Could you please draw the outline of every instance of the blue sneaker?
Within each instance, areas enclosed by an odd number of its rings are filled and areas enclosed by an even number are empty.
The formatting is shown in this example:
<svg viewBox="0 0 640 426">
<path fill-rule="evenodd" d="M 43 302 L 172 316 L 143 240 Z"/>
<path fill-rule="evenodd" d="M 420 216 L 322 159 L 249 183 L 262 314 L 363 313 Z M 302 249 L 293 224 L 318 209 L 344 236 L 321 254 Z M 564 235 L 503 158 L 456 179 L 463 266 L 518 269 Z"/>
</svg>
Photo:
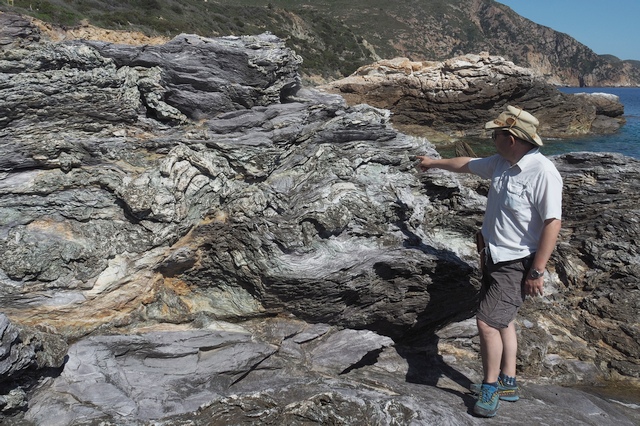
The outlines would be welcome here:
<svg viewBox="0 0 640 426">
<path fill-rule="evenodd" d="M 473 410 L 476 415 L 483 417 L 493 417 L 496 415 L 500 400 L 499 397 L 498 388 L 495 386 L 483 383 L 481 387 L 479 396 Z"/>
<path fill-rule="evenodd" d="M 520 397 L 520 388 L 516 385 L 511 386 L 504 383 L 501 377 L 498 380 L 498 392 L 500 400 L 512 402 L 518 401 Z M 474 383 L 470 385 L 470 390 L 474 395 L 480 395 L 482 383 Z"/>
</svg>

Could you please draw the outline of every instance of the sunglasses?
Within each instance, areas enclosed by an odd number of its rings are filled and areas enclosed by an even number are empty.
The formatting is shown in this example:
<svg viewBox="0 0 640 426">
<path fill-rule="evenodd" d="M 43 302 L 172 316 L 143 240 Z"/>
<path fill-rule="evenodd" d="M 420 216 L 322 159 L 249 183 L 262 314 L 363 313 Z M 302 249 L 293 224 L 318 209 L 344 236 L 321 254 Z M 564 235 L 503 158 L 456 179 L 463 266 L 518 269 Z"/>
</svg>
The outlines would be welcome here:
<svg viewBox="0 0 640 426">
<path fill-rule="evenodd" d="M 492 132 L 492 140 L 495 141 L 500 134 L 504 134 L 510 136 L 512 135 L 508 131 L 500 130 L 496 130 Z"/>
</svg>

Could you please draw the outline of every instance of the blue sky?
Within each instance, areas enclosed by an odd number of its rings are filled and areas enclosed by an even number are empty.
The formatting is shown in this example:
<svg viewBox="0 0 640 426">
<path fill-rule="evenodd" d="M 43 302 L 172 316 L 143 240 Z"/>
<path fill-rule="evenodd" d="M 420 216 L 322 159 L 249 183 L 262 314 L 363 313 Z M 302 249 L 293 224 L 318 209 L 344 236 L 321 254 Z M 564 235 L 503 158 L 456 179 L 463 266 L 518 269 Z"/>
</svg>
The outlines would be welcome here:
<svg viewBox="0 0 640 426">
<path fill-rule="evenodd" d="M 495 0 L 501 3 L 507 5 L 518 14 L 532 21 L 569 35 L 590 48 L 597 54 L 612 54 L 621 59 L 629 59 L 640 60 L 640 0 Z"/>
</svg>

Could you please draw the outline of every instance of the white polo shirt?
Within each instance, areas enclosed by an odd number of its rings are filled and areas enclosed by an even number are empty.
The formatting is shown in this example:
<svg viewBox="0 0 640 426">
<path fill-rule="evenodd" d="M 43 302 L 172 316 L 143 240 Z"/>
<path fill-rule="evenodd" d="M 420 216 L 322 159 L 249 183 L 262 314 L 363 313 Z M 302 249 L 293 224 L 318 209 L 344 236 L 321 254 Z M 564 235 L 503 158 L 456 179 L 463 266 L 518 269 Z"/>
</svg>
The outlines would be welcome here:
<svg viewBox="0 0 640 426">
<path fill-rule="evenodd" d="M 486 244 L 489 249 L 494 263 L 519 259 L 536 252 L 545 219 L 561 219 L 562 199 L 562 179 L 554 164 L 536 149 L 532 149 L 518 163 L 512 166 L 501 156 L 497 154 L 490 157 L 471 160 L 468 165 L 471 172 L 481 177 L 491 180 L 482 232 Z"/>
</svg>

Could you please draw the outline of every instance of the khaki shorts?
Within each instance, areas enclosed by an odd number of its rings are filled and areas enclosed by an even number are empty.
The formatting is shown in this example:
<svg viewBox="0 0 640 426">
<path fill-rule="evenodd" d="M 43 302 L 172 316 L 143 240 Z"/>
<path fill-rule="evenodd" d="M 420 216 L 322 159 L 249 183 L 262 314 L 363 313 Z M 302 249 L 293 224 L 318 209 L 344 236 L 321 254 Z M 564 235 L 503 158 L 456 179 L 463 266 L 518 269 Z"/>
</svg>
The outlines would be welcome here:
<svg viewBox="0 0 640 426">
<path fill-rule="evenodd" d="M 489 258 L 483 272 L 483 283 L 480 295 L 480 299 L 476 317 L 496 329 L 506 328 L 516 317 L 519 308 L 525 299 L 524 284 L 527 273 L 533 261 L 534 253 L 524 258 L 507 262 L 493 263 Z"/>
</svg>

